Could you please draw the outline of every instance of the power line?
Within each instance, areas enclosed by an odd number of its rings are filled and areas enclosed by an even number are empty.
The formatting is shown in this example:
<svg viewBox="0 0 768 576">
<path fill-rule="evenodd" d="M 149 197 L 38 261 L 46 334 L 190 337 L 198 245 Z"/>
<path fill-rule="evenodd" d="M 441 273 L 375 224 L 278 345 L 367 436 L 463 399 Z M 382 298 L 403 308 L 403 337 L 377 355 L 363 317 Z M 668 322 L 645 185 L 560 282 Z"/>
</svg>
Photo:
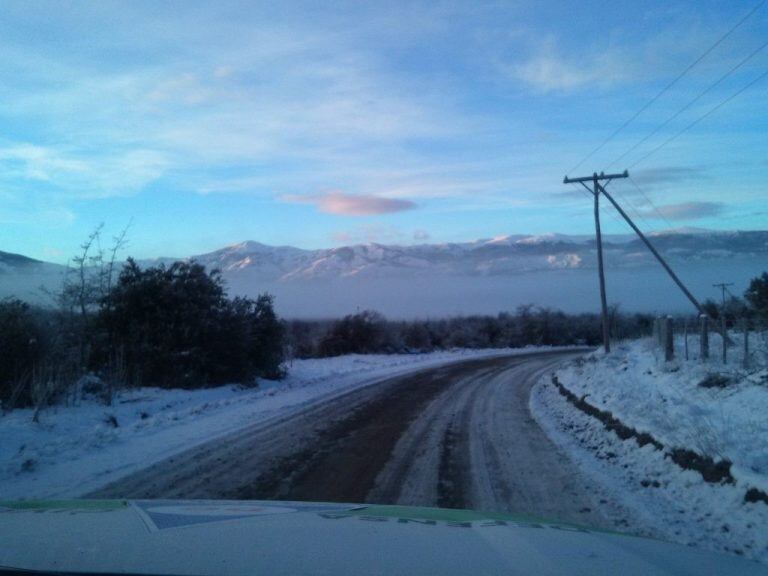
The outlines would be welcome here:
<svg viewBox="0 0 768 576">
<path fill-rule="evenodd" d="M 711 286 L 721 288 L 722 292 L 722 302 L 723 310 L 725 309 L 726 299 L 726 292 L 731 293 L 728 287 L 733 285 L 733 283 L 716 283 Z"/>
<path fill-rule="evenodd" d="M 643 219 L 642 215 L 637 209 L 634 204 L 624 193 L 621 188 L 614 186 L 614 193 L 625 203 L 629 206 L 629 211 L 633 213 L 631 214 L 635 217 L 642 220 Z M 605 186 L 606 188 L 613 181 L 608 181 Z"/>
<path fill-rule="evenodd" d="M 618 216 L 612 211 L 608 211 L 609 216 L 617 223 L 618 223 L 622 228 L 626 226 L 626 223 Z M 604 187 L 607 188 L 610 183 L 614 181 L 611 180 L 607 181 Z"/>
<path fill-rule="evenodd" d="M 681 135 L 705 119 L 748 89 L 763 79 L 768 75 L 768 69 L 759 76 L 751 81 L 729 97 L 723 100 L 707 112 L 692 122 L 656 147 L 652 149 L 629 167 L 632 168 L 644 161 L 649 157 L 657 152 L 673 141 Z"/>
<path fill-rule="evenodd" d="M 643 197 L 648 205 L 650 205 L 652 209 L 666 224 L 668 228 L 674 228 L 670 222 L 664 215 L 655 205 L 648 195 L 639 186 L 634 180 L 633 178 L 629 177 L 629 180 L 631 183 L 638 191 Z"/>
<path fill-rule="evenodd" d="M 609 211 L 608 213 L 612 219 L 623 227 L 625 224 L 620 218 L 613 213 L 614 212 Z M 575 188 L 585 195 L 591 199 L 593 198 L 592 194 L 585 189 L 574 184 Z"/>
<path fill-rule="evenodd" d="M 737 299 L 738 301 L 739 297 L 737 296 L 726 286 L 725 291 L 732 297 L 730 298 Z"/>
<path fill-rule="evenodd" d="M 648 222 L 637 207 L 617 188 L 614 188 L 621 199 L 629 205 L 634 216 L 641 220 L 647 228 L 652 228 Z M 607 212 L 611 218 L 622 227 L 624 227 L 626 223 L 621 218 L 611 211 Z M 592 198 L 592 193 L 582 187 L 577 186 L 575 185 L 577 190 L 588 197 Z M 652 203 L 642 190 L 633 181 L 633 183 L 643 195 L 648 203 L 652 205 Z M 607 187 L 613 181 L 611 180 L 606 182 L 605 187 Z M 659 212 L 659 213 L 663 219 L 663 215 Z M 627 177 L 631 180 L 631 177 Z"/>
<path fill-rule="evenodd" d="M 621 200 L 627 205 L 628 205 L 633 216 L 640 220 L 646 226 L 649 230 L 651 227 L 649 223 L 644 216 L 641 211 L 634 203 L 631 198 L 629 193 L 625 194 L 620 188 L 614 188 L 615 191 Z"/>
<path fill-rule="evenodd" d="M 740 68 L 760 52 L 768 46 L 767 41 L 755 50 L 724 74 L 716 81 L 700 93 L 647 135 L 606 166 L 606 170 L 621 160 L 647 141 L 689 108 Z"/>
<path fill-rule="evenodd" d="M 613 139 L 617 135 L 654 103 L 716 48 L 758 10 L 764 5 L 767 0 L 762 0 L 754 7 L 702 54 L 687 67 L 650 100 L 645 104 L 627 120 L 615 130 L 595 148 L 570 169 L 566 173 L 571 173 L 578 168 Z"/>
</svg>

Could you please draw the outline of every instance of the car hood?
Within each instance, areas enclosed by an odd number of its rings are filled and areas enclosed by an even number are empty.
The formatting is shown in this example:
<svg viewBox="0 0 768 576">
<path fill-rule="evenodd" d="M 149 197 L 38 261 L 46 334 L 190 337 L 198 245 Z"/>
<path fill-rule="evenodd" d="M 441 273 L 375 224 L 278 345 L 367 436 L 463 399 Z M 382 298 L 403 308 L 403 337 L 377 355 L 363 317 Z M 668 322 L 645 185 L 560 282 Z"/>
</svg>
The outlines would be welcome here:
<svg viewBox="0 0 768 576">
<path fill-rule="evenodd" d="M 278 574 L 496 574 L 513 575 L 636 574 L 768 574 L 765 566 L 739 558 L 654 540 L 521 516 L 450 509 L 301 502 L 194 500 L 70 500 L 0 502 L 0 567 L 49 572 L 158 574 L 180 576 Z"/>
</svg>

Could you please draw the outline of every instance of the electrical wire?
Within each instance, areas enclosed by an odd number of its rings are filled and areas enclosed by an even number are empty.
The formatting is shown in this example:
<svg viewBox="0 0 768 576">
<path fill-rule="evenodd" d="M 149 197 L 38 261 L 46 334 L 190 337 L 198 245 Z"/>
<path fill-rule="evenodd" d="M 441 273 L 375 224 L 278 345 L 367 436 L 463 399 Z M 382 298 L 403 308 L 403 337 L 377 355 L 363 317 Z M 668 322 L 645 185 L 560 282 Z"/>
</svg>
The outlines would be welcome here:
<svg viewBox="0 0 768 576">
<path fill-rule="evenodd" d="M 653 203 L 643 190 L 629 177 L 628 178 L 630 181 L 652 207 L 657 214 L 666 222 L 669 228 L 672 228 L 672 226 L 669 222 Z M 652 227 L 650 225 L 643 216 L 639 210 L 636 210 L 636 216 L 639 216 L 639 218 L 645 225 L 647 230 L 651 230 Z M 655 248 L 657 252 L 661 253 L 662 252 L 657 245 Z M 629 199 L 624 199 L 626 203 L 632 206 L 632 203 L 627 200 Z"/>
<path fill-rule="evenodd" d="M 668 125 L 707 94 L 768 46 L 768 40 L 730 69 L 713 83 L 691 100 L 673 114 L 651 132 L 606 166 L 605 170 L 607 170 L 621 160 L 631 153 Z"/>
<path fill-rule="evenodd" d="M 628 194 L 625 194 L 619 187 L 614 189 L 614 191 L 628 208 L 632 215 L 643 223 L 647 229 L 652 228 L 650 224 L 646 219 L 642 212 L 632 201 Z"/>
<path fill-rule="evenodd" d="M 663 220 L 669 229 L 673 228 L 672 224 L 656 206 L 650 198 L 636 182 L 632 177 L 627 177 L 630 182 L 643 197 L 647 203 L 661 220 Z"/>
<path fill-rule="evenodd" d="M 730 298 L 738 300 L 741 298 L 737 296 L 726 286 L 725 285 L 725 291 L 732 297 Z"/>
<path fill-rule="evenodd" d="M 727 98 L 723 100 L 704 114 L 699 117 L 656 147 L 652 149 L 631 165 L 629 168 L 633 168 L 663 148 L 683 134 L 708 117 L 751 87 L 768 76 L 768 70 L 755 78 L 736 92 L 731 95 Z"/>
<path fill-rule="evenodd" d="M 587 195 L 592 201 L 594 198 L 593 193 L 587 189 L 579 186 L 575 183 L 572 183 L 579 191 Z M 609 211 L 608 213 L 611 218 L 622 226 L 626 225 L 626 223 L 616 215 L 613 211 Z"/>
<path fill-rule="evenodd" d="M 765 4 L 767 0 L 762 0 L 754 7 L 724 34 L 717 39 L 710 47 L 687 67 L 677 76 L 657 93 L 652 99 L 647 102 L 627 120 L 615 130 L 595 148 L 570 169 L 565 173 L 571 173 L 599 151 L 654 103 L 715 49 L 759 9 Z"/>
</svg>

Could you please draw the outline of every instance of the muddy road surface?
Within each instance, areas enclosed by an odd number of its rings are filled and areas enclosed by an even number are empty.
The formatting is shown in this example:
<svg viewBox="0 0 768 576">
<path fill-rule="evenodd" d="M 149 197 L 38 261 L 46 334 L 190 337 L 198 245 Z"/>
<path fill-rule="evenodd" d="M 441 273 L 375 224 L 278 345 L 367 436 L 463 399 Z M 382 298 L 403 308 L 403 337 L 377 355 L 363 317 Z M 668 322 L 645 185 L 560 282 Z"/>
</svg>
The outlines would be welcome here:
<svg viewBox="0 0 768 576">
<path fill-rule="evenodd" d="M 528 402 L 531 387 L 561 362 L 573 356 L 574 352 L 546 352 L 467 361 L 404 375 L 324 401 L 281 420 L 253 426 L 195 448 L 115 482 L 89 495 L 89 497 L 270 499 L 439 506 L 527 514 L 603 527 L 615 526 L 622 511 L 602 497 L 550 441 L 529 413 Z"/>
</svg>

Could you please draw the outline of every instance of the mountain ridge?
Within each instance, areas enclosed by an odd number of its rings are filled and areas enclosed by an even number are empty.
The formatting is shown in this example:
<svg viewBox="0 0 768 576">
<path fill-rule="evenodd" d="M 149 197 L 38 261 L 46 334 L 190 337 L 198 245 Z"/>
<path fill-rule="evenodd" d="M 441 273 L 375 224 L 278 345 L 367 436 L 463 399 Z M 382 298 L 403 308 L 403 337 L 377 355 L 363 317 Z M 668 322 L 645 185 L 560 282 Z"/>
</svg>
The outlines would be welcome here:
<svg viewBox="0 0 768 576">
<path fill-rule="evenodd" d="M 251 268 L 275 275 L 272 279 L 286 281 L 291 280 L 379 273 L 386 275 L 407 270 L 415 274 L 432 271 L 463 275 L 484 275 L 498 273 L 518 273 L 537 270 L 586 267 L 594 266 L 595 239 L 587 235 L 553 234 L 538 235 L 512 235 L 461 243 L 398 245 L 371 242 L 324 249 L 304 249 L 287 246 L 272 247 L 250 240 L 190 258 L 210 266 L 216 266 L 225 272 Z M 711 231 L 686 229 L 685 232 L 670 231 L 655 235 L 651 241 L 672 260 L 703 260 L 730 257 L 738 258 L 756 254 L 768 254 L 768 231 Z M 653 257 L 639 238 L 626 235 L 604 236 L 605 255 L 614 266 L 635 266 L 654 263 Z"/>
<path fill-rule="evenodd" d="M 306 249 L 289 246 L 271 246 L 255 241 L 241 241 L 210 252 L 183 258 L 157 258 L 138 261 L 144 266 L 190 259 L 221 271 L 231 294 L 254 296 L 265 291 L 276 295 L 278 311 L 289 317 L 333 317 L 361 308 L 374 308 L 395 317 L 429 314 L 493 313 L 529 302 L 577 312 L 596 309 L 596 246 L 594 236 L 554 234 L 516 234 L 461 243 L 390 245 L 375 242 L 321 249 Z M 734 292 L 743 291 L 751 278 L 768 269 L 768 231 L 709 231 L 685 229 L 655 234 L 651 240 L 678 274 L 702 300 L 711 296 L 713 282 L 735 281 Z M 637 310 L 685 310 L 688 304 L 639 238 L 628 235 L 608 235 L 604 237 L 604 251 L 608 280 L 609 300 Z M 66 267 L 14 256 L 6 263 L 0 254 L 0 297 L 12 295 L 34 300 L 41 284 L 56 290 Z"/>
</svg>

